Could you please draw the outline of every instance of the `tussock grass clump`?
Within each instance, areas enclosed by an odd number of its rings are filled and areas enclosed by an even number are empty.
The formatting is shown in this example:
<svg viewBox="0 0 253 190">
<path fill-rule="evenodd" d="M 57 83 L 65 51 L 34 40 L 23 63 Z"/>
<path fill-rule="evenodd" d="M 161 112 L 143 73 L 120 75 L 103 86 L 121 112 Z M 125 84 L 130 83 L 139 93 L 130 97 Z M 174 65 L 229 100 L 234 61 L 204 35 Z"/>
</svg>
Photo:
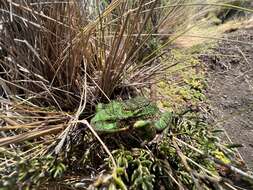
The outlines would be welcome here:
<svg viewBox="0 0 253 190">
<path fill-rule="evenodd" d="M 155 38 L 161 26 L 175 15 L 184 1 L 175 1 L 167 2 L 155 0 L 74 1 L 65 1 L 1 0 L 0 5 L 1 20 L 4 26 L 1 31 L 0 44 L 2 54 L 0 58 L 0 91 L 1 95 L 0 132 L 0 186 L 6 189 L 141 189 L 220 189 L 224 187 L 234 188 L 229 174 L 237 174 L 247 179 L 252 179 L 247 173 L 234 167 L 241 164 L 237 160 L 232 161 L 236 155 L 231 148 L 221 143 L 201 117 L 191 112 L 175 114 L 173 120 L 165 131 L 159 134 L 150 142 L 144 141 L 137 136 L 120 134 L 98 135 L 89 122 L 94 113 L 95 105 L 99 102 L 108 103 L 112 99 L 127 99 L 139 94 L 146 95 L 150 86 L 160 78 L 169 66 L 163 63 L 160 57 L 164 54 L 162 47 L 166 46 L 170 41 L 160 45 L 159 38 Z M 180 23 L 183 21 L 180 17 L 176 17 Z M 168 11 L 158 12 L 163 9 Z"/>
<path fill-rule="evenodd" d="M 134 2 L 128 1 L 115 1 L 110 4 L 106 1 L 99 3 L 91 3 L 79 1 L 32 2 L 8 1 L 6 0 L 1 2 L 1 12 L 4 20 L 1 40 L 0 44 L 3 49 L 8 55 L 4 61 L 1 61 L 1 75 L 2 87 L 6 97 L 11 97 L 15 96 L 41 106 L 53 106 L 60 110 L 72 110 L 78 106 L 81 100 L 81 96 L 85 96 L 86 103 L 92 104 L 96 101 L 108 99 L 112 97 L 122 89 L 128 86 L 135 87 L 146 85 L 152 81 L 155 75 L 161 71 L 161 64 L 154 59 L 160 55 L 147 56 L 152 50 L 150 46 L 150 36 L 156 29 L 158 22 L 156 17 L 152 14 L 159 1 L 138 1 Z M 142 33 L 147 33 L 148 35 L 142 37 Z"/>
</svg>

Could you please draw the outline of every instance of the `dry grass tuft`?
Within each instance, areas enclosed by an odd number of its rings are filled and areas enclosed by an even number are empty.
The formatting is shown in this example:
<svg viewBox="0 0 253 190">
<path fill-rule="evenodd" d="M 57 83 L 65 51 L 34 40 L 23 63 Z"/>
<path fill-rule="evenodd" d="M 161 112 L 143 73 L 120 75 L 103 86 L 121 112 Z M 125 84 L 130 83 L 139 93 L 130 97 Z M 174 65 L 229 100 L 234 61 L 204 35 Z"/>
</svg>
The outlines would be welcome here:
<svg viewBox="0 0 253 190">
<path fill-rule="evenodd" d="M 151 1 L 141 0 L 134 2 L 117 0 L 110 4 L 102 3 L 95 5 L 83 2 L 73 1 L 38 2 L 36 1 L 15 1 L 5 0 L 1 2 L 0 9 L 4 22 L 4 28 L 1 36 L 0 45 L 7 54 L 7 58 L 1 61 L 1 73 L 0 77 L 2 89 L 7 98 L 17 98 L 42 106 L 53 106 L 60 110 L 73 110 L 78 107 L 83 93 L 88 104 L 92 104 L 100 99 L 104 100 L 112 98 L 119 90 L 128 86 L 135 87 L 143 86 L 153 81 L 155 75 L 161 72 L 163 66 L 155 59 L 158 55 L 147 58 L 148 52 L 152 51 L 150 47 L 150 35 L 142 36 L 141 33 L 153 33 L 156 29 L 156 23 L 153 14 L 154 8 L 158 5 L 158 1 Z"/>
</svg>

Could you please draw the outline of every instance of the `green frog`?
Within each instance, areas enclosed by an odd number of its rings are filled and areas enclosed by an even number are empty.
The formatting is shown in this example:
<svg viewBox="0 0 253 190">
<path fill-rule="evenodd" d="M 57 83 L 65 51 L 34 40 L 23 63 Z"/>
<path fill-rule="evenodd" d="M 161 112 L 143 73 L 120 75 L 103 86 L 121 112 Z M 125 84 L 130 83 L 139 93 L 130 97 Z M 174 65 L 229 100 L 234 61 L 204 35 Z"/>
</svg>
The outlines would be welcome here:
<svg viewBox="0 0 253 190">
<path fill-rule="evenodd" d="M 166 112 L 162 113 L 159 109 L 156 104 L 150 101 L 144 97 L 137 97 L 124 101 L 112 101 L 107 104 L 103 104 L 99 103 L 96 108 L 96 112 L 95 116 L 91 120 L 91 124 L 95 131 L 101 134 L 122 132 L 123 131 L 133 131 L 138 133 L 142 138 L 146 140 L 150 140 L 154 138 L 157 132 L 163 131 L 171 122 L 173 114 L 170 112 Z"/>
</svg>

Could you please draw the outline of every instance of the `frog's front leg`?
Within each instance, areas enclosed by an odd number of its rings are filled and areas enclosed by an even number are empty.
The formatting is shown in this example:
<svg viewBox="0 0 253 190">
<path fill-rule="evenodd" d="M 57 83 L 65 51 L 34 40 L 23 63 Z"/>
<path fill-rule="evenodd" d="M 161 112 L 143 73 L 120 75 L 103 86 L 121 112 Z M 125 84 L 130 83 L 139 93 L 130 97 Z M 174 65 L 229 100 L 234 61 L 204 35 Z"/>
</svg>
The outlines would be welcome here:
<svg viewBox="0 0 253 190">
<path fill-rule="evenodd" d="M 144 129 L 153 124 L 152 123 L 150 120 L 139 120 L 135 122 L 133 126 L 134 129 Z"/>
<path fill-rule="evenodd" d="M 162 113 L 160 117 L 155 123 L 155 127 L 158 132 L 161 132 L 162 131 L 170 125 L 172 121 L 173 117 L 173 113 L 171 112 L 165 111 L 167 112 Z"/>
<path fill-rule="evenodd" d="M 140 137 L 144 140 L 148 140 L 148 141 L 152 140 L 155 136 L 156 134 L 156 130 L 154 124 L 154 122 L 149 120 L 139 120 L 134 123 L 133 128 L 139 136 Z"/>
</svg>

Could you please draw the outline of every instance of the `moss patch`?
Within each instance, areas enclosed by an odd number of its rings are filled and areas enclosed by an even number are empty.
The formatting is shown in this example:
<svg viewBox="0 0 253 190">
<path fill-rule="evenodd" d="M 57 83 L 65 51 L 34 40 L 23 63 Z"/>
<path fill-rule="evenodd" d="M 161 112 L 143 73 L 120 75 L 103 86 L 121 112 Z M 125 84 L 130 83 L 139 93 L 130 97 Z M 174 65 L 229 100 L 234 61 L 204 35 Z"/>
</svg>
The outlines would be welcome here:
<svg viewBox="0 0 253 190">
<path fill-rule="evenodd" d="M 210 48 L 210 44 L 208 45 L 196 45 L 189 49 L 175 49 L 170 52 L 170 58 L 167 63 L 171 65 L 177 63 L 176 65 L 168 69 L 166 77 L 162 81 L 158 83 L 157 88 L 158 94 L 160 98 L 159 102 L 159 106 L 170 110 L 177 110 L 190 105 L 196 105 L 206 100 L 204 93 L 206 87 L 205 72 L 205 67 L 198 58 L 198 54 Z"/>
</svg>

